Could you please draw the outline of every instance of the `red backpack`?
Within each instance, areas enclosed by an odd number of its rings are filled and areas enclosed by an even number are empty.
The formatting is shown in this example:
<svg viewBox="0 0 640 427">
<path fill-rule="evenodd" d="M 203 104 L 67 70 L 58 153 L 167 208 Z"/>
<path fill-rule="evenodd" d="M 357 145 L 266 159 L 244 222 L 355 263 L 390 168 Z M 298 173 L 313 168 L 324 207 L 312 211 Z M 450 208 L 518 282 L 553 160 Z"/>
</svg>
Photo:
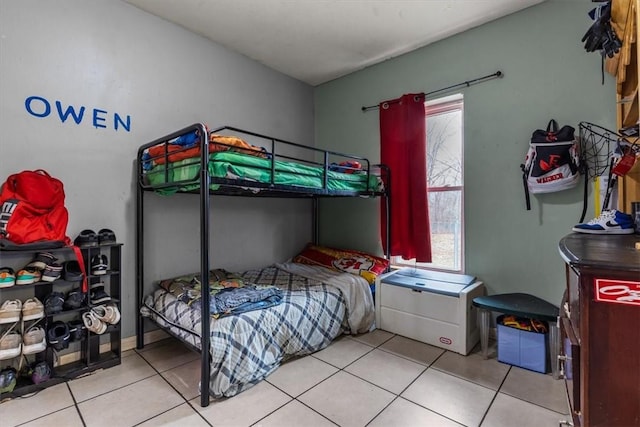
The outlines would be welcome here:
<svg viewBox="0 0 640 427">
<path fill-rule="evenodd" d="M 0 191 L 0 241 L 6 239 L 15 244 L 25 244 L 44 241 L 59 241 L 70 245 L 70 240 L 66 235 L 68 220 L 68 212 L 64 205 L 65 196 L 62 182 L 50 176 L 46 171 L 40 169 L 33 171 L 25 171 L 9 176 Z"/>
</svg>

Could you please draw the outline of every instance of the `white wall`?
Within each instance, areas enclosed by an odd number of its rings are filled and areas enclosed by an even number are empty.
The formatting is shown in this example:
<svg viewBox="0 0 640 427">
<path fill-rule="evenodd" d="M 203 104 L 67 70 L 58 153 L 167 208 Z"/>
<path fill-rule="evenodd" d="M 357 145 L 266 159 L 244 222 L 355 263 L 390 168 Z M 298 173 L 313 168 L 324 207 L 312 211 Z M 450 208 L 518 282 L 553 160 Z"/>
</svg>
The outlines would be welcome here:
<svg viewBox="0 0 640 427">
<path fill-rule="evenodd" d="M 32 0 L 0 0 L 0 181 L 21 170 L 42 168 L 64 182 L 70 219 L 67 233 L 72 239 L 83 229 L 112 228 L 123 245 L 123 337 L 135 334 L 135 208 L 134 161 L 138 146 L 195 122 L 206 122 L 212 127 L 230 125 L 313 146 L 313 101 L 312 88 L 123 2 L 110 0 L 83 1 L 79 0 L 38 1 Z M 310 239 L 310 203 L 302 201 L 213 197 L 212 206 L 212 258 L 212 266 L 233 269 L 254 267 L 289 258 Z M 199 270 L 198 197 L 179 195 L 169 199 L 149 195 L 146 205 L 147 280 Z M 53 107 L 49 116 L 38 118 L 26 111 L 25 100 L 31 96 L 43 97 Z M 56 100 L 64 106 L 87 107 L 80 125 L 70 117 L 63 124 L 56 111 Z M 130 132 L 113 126 L 114 113 L 132 118 Z M 30 105 L 37 115 L 44 112 L 44 103 L 36 101 Z M 93 109 L 105 111 L 97 113 L 99 128 L 93 125 Z"/>
</svg>

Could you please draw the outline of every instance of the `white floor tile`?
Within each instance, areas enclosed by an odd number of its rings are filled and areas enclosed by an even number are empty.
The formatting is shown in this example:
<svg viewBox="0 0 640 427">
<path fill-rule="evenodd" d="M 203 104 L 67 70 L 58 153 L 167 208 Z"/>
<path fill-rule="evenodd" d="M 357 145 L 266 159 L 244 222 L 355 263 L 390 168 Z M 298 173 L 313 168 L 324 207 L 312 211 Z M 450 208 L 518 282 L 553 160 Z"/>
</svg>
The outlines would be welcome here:
<svg viewBox="0 0 640 427">
<path fill-rule="evenodd" d="M 293 399 L 265 381 L 262 381 L 253 387 L 231 398 L 211 400 L 209 406 L 201 408 L 199 397 L 190 402 L 200 414 L 212 424 L 217 427 L 234 426 L 249 426 L 270 414 Z"/>
<path fill-rule="evenodd" d="M 567 404 L 566 389 L 563 380 L 556 380 L 549 374 L 543 374 L 513 366 L 511 369 L 503 385 L 500 390 L 500 392 L 532 403 L 563 414 L 568 414 L 569 410 Z"/>
<path fill-rule="evenodd" d="M 42 417 L 21 425 L 21 427 L 55 427 L 59 426 L 70 427 L 83 427 L 82 421 L 75 406 L 70 407 Z M 0 425 L 4 425 L 2 420 Z"/>
<path fill-rule="evenodd" d="M 449 419 L 406 400 L 400 397 L 394 401 L 366 427 L 387 427 L 391 426 L 398 427 L 460 427 L 461 425 Z"/>
<path fill-rule="evenodd" d="M 339 368 L 343 368 L 367 353 L 372 351 L 372 347 L 361 343 L 347 337 L 343 337 L 335 341 L 326 348 L 313 354 L 313 356 L 319 359 Z"/>
<path fill-rule="evenodd" d="M 94 427 L 103 426 L 111 427 L 133 425 L 142 422 L 185 402 L 181 396 L 158 375 L 154 376 L 83 402 L 78 405 L 83 418 L 88 426 Z"/>
<path fill-rule="evenodd" d="M 185 400 L 190 400 L 200 395 L 199 387 L 200 377 L 200 369 L 201 365 L 200 360 L 195 360 L 179 366 L 175 368 L 162 372 L 161 375 L 182 395 Z"/>
<path fill-rule="evenodd" d="M 479 425 L 490 404 L 496 392 L 484 387 L 448 374 L 432 369 L 427 369 L 401 396 L 405 398 L 464 425 L 475 426 Z"/>
<path fill-rule="evenodd" d="M 304 357 L 289 361 L 281 365 L 277 370 L 267 377 L 267 381 L 285 392 L 291 396 L 296 397 L 330 376 L 337 372 L 338 369 L 320 360 L 310 356 Z"/>
<path fill-rule="evenodd" d="M 345 372 L 339 372 L 302 395 L 297 399 L 342 427 L 363 427 L 388 405 L 394 399 L 395 395 Z"/>
<path fill-rule="evenodd" d="M 357 335 L 352 335 L 351 338 L 371 346 L 376 347 L 382 344 L 390 339 L 395 335 L 392 333 L 378 329 L 376 329 L 371 332 L 363 334 Z"/>
<path fill-rule="evenodd" d="M 86 376 L 70 381 L 69 385 L 77 402 L 81 402 L 102 394 L 155 375 L 156 371 L 143 359 L 137 353 L 121 359 L 121 364 L 108 369 L 100 370 Z"/>
<path fill-rule="evenodd" d="M 425 366 L 387 352 L 376 349 L 345 368 L 346 371 L 375 384 L 384 389 L 396 394 L 400 393 L 425 370 Z"/>
<path fill-rule="evenodd" d="M 439 357 L 443 354 L 445 350 L 424 343 L 400 336 L 396 336 L 387 341 L 379 347 L 381 349 L 416 362 L 427 366 L 431 364 Z"/>
<path fill-rule="evenodd" d="M 560 420 L 569 420 L 570 416 L 564 416 L 558 413 L 536 405 L 515 398 L 501 393 L 498 393 L 482 424 L 483 427 L 513 427 L 516 419 L 518 427 L 557 427 Z"/>
<path fill-rule="evenodd" d="M 480 353 L 472 353 L 467 356 L 447 351 L 433 364 L 432 368 L 457 376 L 495 390 L 499 389 L 506 376 L 509 371 L 510 366 L 500 363 L 494 358 L 484 359 Z"/>
<path fill-rule="evenodd" d="M 170 369 L 200 358 L 201 355 L 191 350 L 178 340 L 172 338 L 149 345 L 137 352 L 156 369 L 160 372 Z"/>
<path fill-rule="evenodd" d="M 267 417 L 256 423 L 253 427 L 298 427 L 302 426 L 317 427 L 335 427 L 335 424 L 307 407 L 301 403 L 295 400 L 290 402 Z"/>
<path fill-rule="evenodd" d="M 185 403 L 177 407 L 161 414 L 139 425 L 141 427 L 154 427 L 158 426 L 169 427 L 207 427 L 209 424 L 205 421 L 202 418 L 189 404 Z"/>
<path fill-rule="evenodd" d="M 14 426 L 75 405 L 66 383 L 62 383 L 45 389 L 34 395 L 27 397 L 16 398 L 0 404 L 1 422 L 2 427 Z"/>
</svg>

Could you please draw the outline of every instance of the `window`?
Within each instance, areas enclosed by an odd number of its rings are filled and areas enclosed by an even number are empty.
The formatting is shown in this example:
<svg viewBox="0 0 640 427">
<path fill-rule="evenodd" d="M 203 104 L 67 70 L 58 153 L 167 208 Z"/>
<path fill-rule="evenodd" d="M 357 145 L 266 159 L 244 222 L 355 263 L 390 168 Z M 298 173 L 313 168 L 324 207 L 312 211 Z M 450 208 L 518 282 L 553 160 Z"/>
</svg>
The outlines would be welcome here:
<svg viewBox="0 0 640 427">
<path fill-rule="evenodd" d="M 406 260 L 398 256 L 392 257 L 391 261 L 393 265 L 462 272 L 463 268 L 463 183 L 463 101 L 462 94 L 425 102 L 425 112 L 427 143 L 427 171 L 429 214 L 431 234 L 432 263 L 416 263 L 415 259 Z"/>
</svg>

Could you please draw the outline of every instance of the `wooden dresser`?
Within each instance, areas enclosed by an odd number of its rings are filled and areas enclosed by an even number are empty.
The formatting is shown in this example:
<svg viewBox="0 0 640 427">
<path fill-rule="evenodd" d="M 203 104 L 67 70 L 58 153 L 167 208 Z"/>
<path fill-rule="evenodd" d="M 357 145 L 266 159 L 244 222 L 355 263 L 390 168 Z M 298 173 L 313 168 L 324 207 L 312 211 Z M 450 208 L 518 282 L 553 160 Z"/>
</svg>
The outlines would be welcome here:
<svg viewBox="0 0 640 427">
<path fill-rule="evenodd" d="M 559 324 L 562 342 L 560 352 L 560 369 L 564 376 L 574 426 L 610 427 L 621 426 L 627 427 L 640 426 L 640 249 L 635 249 L 635 243 L 640 241 L 640 235 L 594 235 L 574 233 L 563 238 L 559 244 L 559 251 L 566 264 L 566 277 L 567 287 L 560 312 Z"/>
</svg>

